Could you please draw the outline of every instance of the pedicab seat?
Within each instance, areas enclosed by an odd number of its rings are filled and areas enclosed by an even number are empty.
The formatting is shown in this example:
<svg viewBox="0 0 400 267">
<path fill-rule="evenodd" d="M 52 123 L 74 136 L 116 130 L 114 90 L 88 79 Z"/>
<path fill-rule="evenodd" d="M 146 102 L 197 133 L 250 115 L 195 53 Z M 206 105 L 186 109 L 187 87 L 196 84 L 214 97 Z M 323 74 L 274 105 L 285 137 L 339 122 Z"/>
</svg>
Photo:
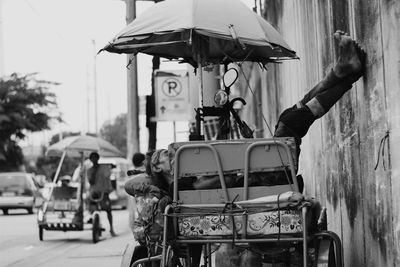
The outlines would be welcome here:
<svg viewBox="0 0 400 267">
<path fill-rule="evenodd" d="M 276 258 L 285 261 L 291 252 L 302 255 L 302 266 L 308 266 L 309 257 L 325 260 L 327 254 L 319 251 L 328 248 L 329 255 L 337 254 L 336 261 L 342 263 L 340 239 L 333 233 L 326 230 L 319 221 L 323 222 L 325 212 L 321 212 L 321 207 L 314 199 L 305 197 L 300 193 L 296 175 L 297 169 L 297 154 L 294 138 L 275 138 L 273 139 L 256 139 L 176 143 L 169 145 L 170 155 L 174 160 L 173 204 L 166 206 L 164 224 L 162 262 L 166 263 L 171 257 L 170 250 L 179 255 L 179 251 L 194 244 L 203 246 L 204 254 L 212 254 L 212 243 L 231 244 L 263 255 L 263 261 L 274 263 Z M 199 191 L 198 181 L 206 182 L 200 184 L 210 186 Z M 293 260 L 296 264 L 301 262 L 296 255 Z M 220 250 L 221 255 L 227 255 L 225 250 Z M 312 254 L 317 249 L 319 254 Z M 315 249 L 309 251 L 309 246 Z M 190 190 L 190 183 L 194 184 Z"/>
<path fill-rule="evenodd" d="M 233 236 L 234 234 L 243 235 L 245 224 L 247 236 L 252 237 L 283 234 L 301 234 L 303 230 L 301 209 L 298 207 L 306 201 L 303 196 L 296 192 L 291 191 L 278 195 L 273 195 L 247 201 L 239 201 L 234 203 L 236 209 L 221 212 L 222 209 L 208 208 L 197 209 L 195 208 L 181 208 L 180 212 L 182 216 L 178 217 L 178 225 L 179 235 L 189 238 L 198 238 L 214 236 Z M 248 214 L 245 220 L 243 214 Z M 200 212 L 199 216 L 193 215 Z"/>
<path fill-rule="evenodd" d="M 226 140 L 172 143 L 169 147 L 170 156 L 175 158 L 175 166 L 178 166 L 178 170 L 174 170 L 178 179 L 178 183 L 182 183 L 186 179 L 193 179 L 193 177 L 212 177 L 218 176 L 221 170 L 225 180 L 232 178 L 236 181 L 232 183 L 227 182 L 227 193 L 230 200 L 244 200 L 245 194 L 247 199 L 262 197 L 269 195 L 275 195 L 289 191 L 299 191 L 293 185 L 291 181 L 297 170 L 297 154 L 294 138 L 285 137 L 270 139 L 264 138 L 256 139 Z M 181 203 L 188 204 L 200 203 L 205 204 L 226 203 L 225 196 L 225 190 L 220 188 L 211 189 L 207 189 L 201 190 L 178 190 L 179 200 Z M 251 185 L 251 176 L 262 174 L 268 176 L 279 174 L 279 182 L 271 185 L 265 186 L 265 178 L 261 186 L 250 186 L 244 190 L 243 180 L 239 182 L 241 177 L 245 176 L 247 166 L 249 174 L 248 183 Z M 178 157 L 174 156 L 180 147 L 181 150 Z M 295 184 L 297 188 L 297 182 Z"/>
<path fill-rule="evenodd" d="M 174 197 L 178 200 L 178 209 L 174 210 L 178 225 L 178 238 L 188 239 L 195 238 L 231 237 L 235 235 L 245 235 L 249 238 L 260 236 L 287 234 L 301 235 L 303 230 L 301 206 L 306 199 L 299 193 L 295 174 L 297 170 L 297 156 L 295 143 L 293 138 L 276 138 L 274 139 L 251 139 L 177 143 L 171 144 L 169 148 L 171 155 L 175 155 L 175 164 L 174 175 L 178 184 L 178 189 Z M 226 189 L 222 188 L 195 190 L 180 190 L 179 184 L 187 179 L 195 177 L 219 177 L 221 174 L 226 184 Z"/>
<path fill-rule="evenodd" d="M 75 211 L 78 209 L 79 205 L 79 201 L 77 196 L 78 190 L 78 188 L 69 186 L 55 186 L 53 189 L 52 197 L 53 201 L 50 202 L 48 206 L 48 210 L 61 211 Z"/>
</svg>

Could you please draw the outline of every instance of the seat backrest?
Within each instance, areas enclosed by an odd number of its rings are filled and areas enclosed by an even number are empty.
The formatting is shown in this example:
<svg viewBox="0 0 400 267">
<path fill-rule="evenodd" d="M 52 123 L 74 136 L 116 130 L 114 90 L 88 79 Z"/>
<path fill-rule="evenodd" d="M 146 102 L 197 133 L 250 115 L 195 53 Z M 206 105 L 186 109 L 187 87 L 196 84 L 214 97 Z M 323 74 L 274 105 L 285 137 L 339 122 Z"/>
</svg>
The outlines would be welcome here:
<svg viewBox="0 0 400 267">
<path fill-rule="evenodd" d="M 169 147 L 169 152 L 175 154 L 180 147 L 187 147 L 180 153 L 179 158 L 175 158 L 179 165 L 178 172 L 178 177 L 182 177 L 214 175 L 218 175 L 218 169 L 215 157 L 212 151 L 205 147 L 196 146 L 204 144 L 210 145 L 216 149 L 221 163 L 222 170 L 224 174 L 231 174 L 244 171 L 245 167 L 245 157 L 248 148 L 256 143 L 271 142 L 271 144 L 254 147 L 250 153 L 251 161 L 250 168 L 250 172 L 273 171 L 280 170 L 290 166 L 290 160 L 286 152 L 283 147 L 278 144 L 283 143 L 289 147 L 296 173 L 297 168 L 297 156 L 294 138 L 277 138 L 271 139 L 263 138 L 261 139 L 220 140 L 214 141 L 204 141 L 172 143 Z"/>
<path fill-rule="evenodd" d="M 238 195 L 240 200 L 263 196 L 263 192 L 269 193 L 265 189 L 257 190 L 248 190 L 246 181 L 249 173 L 272 172 L 280 171 L 289 169 L 289 176 L 294 179 L 297 168 L 297 156 L 295 143 L 293 138 L 282 138 L 266 139 L 257 139 L 225 140 L 174 143 L 169 146 L 170 153 L 175 154 L 174 175 L 178 182 L 186 177 L 201 176 L 210 176 L 217 175 L 222 176 L 240 173 L 245 175 L 245 181 L 242 189 L 236 188 L 225 189 L 223 184 L 222 189 L 200 191 L 188 193 L 188 199 L 185 198 L 185 193 L 180 194 L 179 200 L 186 199 L 185 202 L 190 202 L 191 196 L 195 196 L 193 201 L 197 202 L 201 198 L 203 204 L 206 198 L 211 203 L 217 199 L 232 199 L 232 195 Z M 276 190 L 272 190 L 269 194 L 274 194 L 294 189 L 289 185 L 285 186 L 275 187 Z M 174 191 L 174 198 L 178 195 Z M 218 195 L 224 194 L 222 198 Z M 198 193 L 202 193 L 201 197 Z"/>
<path fill-rule="evenodd" d="M 76 187 L 64 186 L 56 186 L 58 187 L 54 187 L 53 192 L 54 193 L 52 193 L 55 200 L 59 200 L 64 199 L 64 200 L 75 199 L 77 198 L 77 189 Z"/>
</svg>

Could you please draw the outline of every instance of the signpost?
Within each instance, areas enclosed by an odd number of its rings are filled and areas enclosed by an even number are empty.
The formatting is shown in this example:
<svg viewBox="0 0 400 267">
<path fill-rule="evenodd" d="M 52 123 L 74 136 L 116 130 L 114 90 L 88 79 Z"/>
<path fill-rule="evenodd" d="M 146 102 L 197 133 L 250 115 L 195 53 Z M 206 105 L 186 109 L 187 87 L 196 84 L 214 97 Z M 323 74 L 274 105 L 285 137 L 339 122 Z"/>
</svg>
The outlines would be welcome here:
<svg viewBox="0 0 400 267">
<path fill-rule="evenodd" d="M 155 120 L 160 121 L 188 121 L 191 117 L 191 109 L 189 89 L 189 76 L 187 71 L 161 71 L 159 70 L 155 72 L 156 112 Z"/>
</svg>

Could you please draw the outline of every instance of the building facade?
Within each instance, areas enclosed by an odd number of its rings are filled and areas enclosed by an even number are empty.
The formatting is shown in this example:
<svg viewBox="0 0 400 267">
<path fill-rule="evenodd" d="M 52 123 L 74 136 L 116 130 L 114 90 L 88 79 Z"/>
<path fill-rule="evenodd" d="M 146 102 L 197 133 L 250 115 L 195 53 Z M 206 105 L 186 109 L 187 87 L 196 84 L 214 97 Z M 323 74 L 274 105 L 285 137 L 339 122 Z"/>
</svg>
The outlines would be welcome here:
<svg viewBox="0 0 400 267">
<path fill-rule="evenodd" d="M 396 0 L 265 0 L 263 4 L 263 16 L 277 28 L 291 48 L 296 51 L 300 59 L 267 66 L 267 71 L 261 69 L 255 64 L 249 64 L 244 67 L 254 94 L 248 92 L 243 88 L 242 93 L 248 102 L 255 104 L 245 106 L 242 116 L 257 130 L 258 136 L 271 137 L 279 113 L 284 109 L 294 104 L 326 74 L 333 66 L 338 53 L 336 43 L 333 38 L 333 34 L 337 29 L 347 32 L 360 43 L 367 53 L 366 73 L 322 119 L 316 121 L 303 141 L 300 159 L 300 171 L 305 179 L 307 195 L 315 196 L 328 210 L 328 228 L 340 235 L 344 248 L 345 266 L 400 266 L 400 114 L 400 1 Z M 264 119 L 260 114 L 257 109 L 263 110 Z M 247 87 L 242 79 L 242 87 Z"/>
</svg>

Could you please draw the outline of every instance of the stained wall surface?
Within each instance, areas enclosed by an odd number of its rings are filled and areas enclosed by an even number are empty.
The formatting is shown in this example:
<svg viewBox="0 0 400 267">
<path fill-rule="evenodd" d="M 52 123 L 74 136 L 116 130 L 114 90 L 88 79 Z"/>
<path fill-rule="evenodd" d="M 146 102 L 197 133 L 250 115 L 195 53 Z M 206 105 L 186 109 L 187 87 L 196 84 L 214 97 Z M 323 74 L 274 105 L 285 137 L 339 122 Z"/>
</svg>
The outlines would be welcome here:
<svg viewBox="0 0 400 267">
<path fill-rule="evenodd" d="M 263 16 L 276 27 L 290 46 L 297 52 L 300 59 L 276 65 L 270 65 L 266 72 L 252 66 L 245 66 L 252 89 L 262 100 L 260 106 L 251 93 L 247 95 L 247 101 L 254 104 L 245 108 L 243 115 L 250 120 L 250 124 L 266 137 L 270 136 L 268 128 L 260 126 L 260 118 L 256 116 L 255 108 L 261 108 L 268 125 L 273 128 L 280 112 L 295 103 L 332 68 L 338 53 L 337 43 L 333 38 L 333 33 L 338 29 L 347 32 L 359 42 L 368 54 L 366 73 L 322 119 L 316 121 L 303 141 L 300 164 L 300 172 L 306 180 L 306 194 L 315 196 L 328 210 L 329 229 L 339 234 L 344 246 L 345 266 L 400 266 L 400 8 L 400 1 L 396 0 L 264 0 Z"/>
</svg>

